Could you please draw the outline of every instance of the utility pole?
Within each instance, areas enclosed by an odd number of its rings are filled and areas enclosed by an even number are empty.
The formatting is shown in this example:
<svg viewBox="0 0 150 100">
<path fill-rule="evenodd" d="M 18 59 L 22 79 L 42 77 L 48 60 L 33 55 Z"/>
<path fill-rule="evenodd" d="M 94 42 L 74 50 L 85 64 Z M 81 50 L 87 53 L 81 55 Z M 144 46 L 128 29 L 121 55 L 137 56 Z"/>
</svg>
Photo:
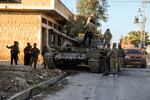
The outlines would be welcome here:
<svg viewBox="0 0 150 100">
<path fill-rule="evenodd" d="M 147 0 L 142 0 L 142 11 L 143 9 L 142 13 L 143 17 L 142 15 L 143 19 L 141 29 L 142 34 L 141 32 L 142 36 L 143 34 L 142 40 L 143 38 L 142 45 L 145 46 L 145 29 L 147 17 L 146 16 L 146 6 Z"/>
<path fill-rule="evenodd" d="M 141 34 L 140 41 L 140 48 L 143 46 L 145 46 L 145 29 L 147 17 L 146 16 L 146 4 L 150 2 L 147 2 L 147 0 L 142 0 L 142 5 L 140 9 L 139 7 L 139 16 L 137 17 L 136 15 L 135 22 L 136 23 L 140 25 L 140 36 Z"/>
</svg>

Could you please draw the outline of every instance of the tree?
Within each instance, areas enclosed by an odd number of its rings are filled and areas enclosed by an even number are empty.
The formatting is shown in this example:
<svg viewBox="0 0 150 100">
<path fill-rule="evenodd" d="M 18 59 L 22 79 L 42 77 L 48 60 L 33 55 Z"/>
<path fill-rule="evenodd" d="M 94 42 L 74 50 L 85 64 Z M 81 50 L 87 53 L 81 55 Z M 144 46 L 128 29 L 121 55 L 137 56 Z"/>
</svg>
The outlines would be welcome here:
<svg viewBox="0 0 150 100">
<path fill-rule="evenodd" d="M 67 22 L 65 27 L 64 27 L 66 31 L 67 36 L 68 35 L 72 34 L 74 36 L 78 36 L 78 33 L 84 33 L 85 30 L 84 29 L 85 23 L 86 25 L 85 19 L 86 21 L 85 17 L 77 15 L 75 19 L 71 19 L 70 17 L 70 21 Z"/>
<path fill-rule="evenodd" d="M 77 6 L 76 4 L 78 14 L 81 16 L 85 16 L 83 17 L 88 18 L 91 14 L 95 14 L 94 21 L 97 26 L 99 26 L 101 21 L 107 21 L 107 19 L 108 15 L 106 14 L 108 5 L 107 6 L 107 1 L 105 0 L 101 0 L 101 3 L 100 0 L 77 0 Z"/>
<path fill-rule="evenodd" d="M 107 11 L 106 6 L 107 8 L 106 3 L 106 1 L 104 0 L 102 0 L 101 5 L 100 2 L 97 0 L 77 0 L 77 8 L 78 14 L 76 14 L 75 19 L 71 19 L 70 17 L 70 21 L 66 23 L 65 27 L 63 28 L 66 30 L 66 34 L 68 35 L 73 34 L 71 35 L 76 36 L 80 33 L 84 33 L 85 32 L 85 28 L 84 30 L 87 20 L 87 18 L 92 14 L 97 15 L 95 16 L 94 17 L 94 21 L 96 26 L 98 27 L 100 25 L 100 21 L 106 21 L 107 18 L 106 9 Z"/>
<path fill-rule="evenodd" d="M 147 32 L 133 31 L 128 33 L 131 39 L 131 43 L 136 47 L 138 47 L 138 45 L 141 41 L 141 35 L 146 37 L 145 38 L 145 40 L 143 36 L 142 41 L 145 42 L 145 46 L 149 45 L 150 43 L 149 36 Z"/>
<path fill-rule="evenodd" d="M 138 47 L 138 44 L 141 43 L 141 34 L 142 36 L 145 36 L 145 39 L 144 38 L 142 40 L 143 40 L 143 42 L 145 42 L 145 46 L 149 45 L 150 44 L 149 36 L 147 32 L 142 32 L 142 33 L 140 31 L 132 31 L 128 33 L 128 35 L 123 38 L 123 40 L 125 44 L 125 40 L 127 42 L 127 41 L 134 45 L 135 47 Z M 144 41 L 145 40 L 145 41 Z"/>
<path fill-rule="evenodd" d="M 126 37 L 122 38 L 122 41 L 125 43 L 123 44 L 128 44 L 129 40 L 128 36 L 124 36 Z"/>
</svg>

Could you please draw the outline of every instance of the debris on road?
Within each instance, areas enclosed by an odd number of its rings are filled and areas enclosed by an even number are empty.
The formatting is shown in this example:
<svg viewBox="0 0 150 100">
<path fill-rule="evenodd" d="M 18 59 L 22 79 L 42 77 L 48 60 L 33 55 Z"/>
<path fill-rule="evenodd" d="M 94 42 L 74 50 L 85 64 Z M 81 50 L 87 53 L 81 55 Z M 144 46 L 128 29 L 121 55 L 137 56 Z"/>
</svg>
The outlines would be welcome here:
<svg viewBox="0 0 150 100">
<path fill-rule="evenodd" d="M 32 70 L 30 66 L 8 66 L 4 65 L 0 65 L 0 95 L 0 100 L 5 100 L 12 96 L 13 95 L 17 93 L 27 89 L 42 82 L 49 80 L 55 77 L 56 77 L 62 73 L 66 73 L 58 69 L 50 69 L 52 70 L 44 69 L 40 69 Z M 22 67 L 22 69 L 28 69 L 26 68 L 30 69 L 25 71 L 16 70 L 19 68 L 20 70 L 20 67 Z M 10 70 L 9 72 L 9 68 L 11 67 L 14 67 L 15 70 Z M 5 66 L 5 70 L 2 70 L 1 69 L 4 69 Z"/>
</svg>

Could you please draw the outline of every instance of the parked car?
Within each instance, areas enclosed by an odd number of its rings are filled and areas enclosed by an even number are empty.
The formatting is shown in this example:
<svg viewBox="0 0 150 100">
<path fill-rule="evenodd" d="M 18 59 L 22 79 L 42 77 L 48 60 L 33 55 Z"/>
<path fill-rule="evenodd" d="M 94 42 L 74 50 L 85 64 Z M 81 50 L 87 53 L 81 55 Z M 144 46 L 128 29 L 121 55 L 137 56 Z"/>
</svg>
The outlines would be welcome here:
<svg viewBox="0 0 150 100">
<path fill-rule="evenodd" d="M 147 64 L 145 55 L 141 53 L 142 52 L 138 49 L 125 49 L 125 53 L 126 55 L 124 59 L 124 67 L 126 67 L 126 65 L 134 65 L 138 66 L 138 65 L 142 67 L 140 68 L 146 68 Z"/>
</svg>

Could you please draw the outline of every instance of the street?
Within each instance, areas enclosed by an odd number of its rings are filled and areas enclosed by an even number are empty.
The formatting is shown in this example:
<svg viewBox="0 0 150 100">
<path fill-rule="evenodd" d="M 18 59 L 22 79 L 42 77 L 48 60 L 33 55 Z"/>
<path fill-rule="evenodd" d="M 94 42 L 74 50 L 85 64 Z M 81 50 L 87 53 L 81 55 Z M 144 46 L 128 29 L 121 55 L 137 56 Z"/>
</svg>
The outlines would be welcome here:
<svg viewBox="0 0 150 100">
<path fill-rule="evenodd" d="M 61 82 L 55 86 L 51 88 L 48 88 L 47 90 L 31 99 L 34 100 L 150 100 L 150 94 L 149 96 L 150 90 L 150 69 L 132 68 L 125 68 L 127 69 L 122 69 L 122 71 L 118 77 L 104 76 L 103 76 L 100 74 L 96 74 L 88 72 L 83 71 L 85 72 L 76 71 L 74 72 Z"/>
</svg>

